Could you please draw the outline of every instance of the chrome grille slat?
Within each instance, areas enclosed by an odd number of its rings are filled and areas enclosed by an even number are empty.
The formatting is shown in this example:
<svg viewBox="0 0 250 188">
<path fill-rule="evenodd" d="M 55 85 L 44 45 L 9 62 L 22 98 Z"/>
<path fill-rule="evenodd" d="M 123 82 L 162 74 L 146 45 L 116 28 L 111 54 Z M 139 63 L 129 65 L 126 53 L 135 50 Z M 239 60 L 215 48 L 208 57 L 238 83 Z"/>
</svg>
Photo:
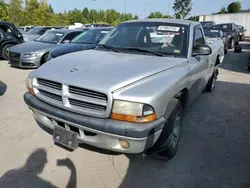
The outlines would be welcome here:
<svg viewBox="0 0 250 188">
<path fill-rule="evenodd" d="M 80 101 L 73 99 L 69 99 L 69 103 L 72 105 L 79 107 L 90 109 L 94 110 L 103 111 L 103 113 L 106 109 L 106 106 L 98 105 L 94 104 L 81 101 Z"/>
<path fill-rule="evenodd" d="M 55 89 L 61 90 L 62 88 L 62 84 L 58 83 L 59 82 L 50 81 L 43 79 L 39 79 L 38 77 L 37 82 L 38 84 L 48 87 Z"/>
<path fill-rule="evenodd" d="M 111 95 L 109 91 L 98 88 L 91 86 L 86 87 L 88 88 L 82 88 L 78 86 L 69 85 L 41 78 L 36 78 L 33 84 L 34 90 L 37 97 L 44 101 L 60 108 L 63 108 L 67 110 L 86 115 L 92 115 L 97 117 L 101 117 L 105 118 L 108 117 L 111 109 L 111 103 L 109 103 L 109 99 L 111 99 Z"/>
<path fill-rule="evenodd" d="M 73 86 L 69 86 L 69 93 L 72 93 L 73 94 L 85 96 L 99 99 L 103 100 L 107 100 L 107 96 L 105 94 L 94 91 L 88 90 L 89 89 L 80 88 Z"/>
<path fill-rule="evenodd" d="M 62 97 L 59 95 L 54 94 L 43 90 L 42 89 L 38 89 L 38 90 L 40 94 L 55 100 L 58 101 L 62 102 Z"/>
</svg>

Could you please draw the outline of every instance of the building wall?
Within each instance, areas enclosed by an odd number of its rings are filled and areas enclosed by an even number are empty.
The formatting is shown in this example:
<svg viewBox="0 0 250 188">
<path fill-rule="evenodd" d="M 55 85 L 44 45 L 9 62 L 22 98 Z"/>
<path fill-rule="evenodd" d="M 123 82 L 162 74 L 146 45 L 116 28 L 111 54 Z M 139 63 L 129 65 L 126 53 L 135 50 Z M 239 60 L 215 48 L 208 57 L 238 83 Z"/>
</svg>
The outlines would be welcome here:
<svg viewBox="0 0 250 188">
<path fill-rule="evenodd" d="M 199 17 L 199 21 L 213 21 L 217 24 L 225 23 L 229 23 L 232 22 L 238 25 L 242 25 L 247 30 L 246 35 L 250 37 L 250 13 L 235 13 L 233 14 L 224 14 L 206 15 L 202 15 Z"/>
</svg>

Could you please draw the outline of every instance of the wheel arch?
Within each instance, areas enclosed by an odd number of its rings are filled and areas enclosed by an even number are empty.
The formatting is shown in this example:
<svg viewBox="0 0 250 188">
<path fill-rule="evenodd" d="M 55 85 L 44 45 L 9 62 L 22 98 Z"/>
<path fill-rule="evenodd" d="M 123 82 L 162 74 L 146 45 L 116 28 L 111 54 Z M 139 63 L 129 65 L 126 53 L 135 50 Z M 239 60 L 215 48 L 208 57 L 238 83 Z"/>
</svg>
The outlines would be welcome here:
<svg viewBox="0 0 250 188">
<path fill-rule="evenodd" d="M 2 51 L 4 46 L 8 44 L 14 44 L 15 45 L 20 44 L 18 42 L 14 41 L 6 41 L 2 43 L 0 49 L 0 55 L 2 56 L 3 51 Z"/>
</svg>

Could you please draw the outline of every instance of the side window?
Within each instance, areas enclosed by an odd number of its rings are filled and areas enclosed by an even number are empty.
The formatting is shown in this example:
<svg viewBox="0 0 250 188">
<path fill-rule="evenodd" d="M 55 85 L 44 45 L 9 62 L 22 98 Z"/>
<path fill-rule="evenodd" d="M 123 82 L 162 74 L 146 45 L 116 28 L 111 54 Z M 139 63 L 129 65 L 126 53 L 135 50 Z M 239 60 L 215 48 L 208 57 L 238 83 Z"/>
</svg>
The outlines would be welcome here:
<svg viewBox="0 0 250 188">
<path fill-rule="evenodd" d="M 195 31 L 194 38 L 194 42 L 193 46 L 194 48 L 198 45 L 204 45 L 205 43 L 205 41 L 201 28 L 196 28 Z"/>
<path fill-rule="evenodd" d="M 67 34 L 62 41 L 63 42 L 67 40 L 71 41 L 73 39 L 82 32 L 73 32 L 68 34 Z"/>
<path fill-rule="evenodd" d="M 51 29 L 52 28 L 45 28 L 40 31 L 40 35 L 42 35 L 47 31 Z"/>
</svg>

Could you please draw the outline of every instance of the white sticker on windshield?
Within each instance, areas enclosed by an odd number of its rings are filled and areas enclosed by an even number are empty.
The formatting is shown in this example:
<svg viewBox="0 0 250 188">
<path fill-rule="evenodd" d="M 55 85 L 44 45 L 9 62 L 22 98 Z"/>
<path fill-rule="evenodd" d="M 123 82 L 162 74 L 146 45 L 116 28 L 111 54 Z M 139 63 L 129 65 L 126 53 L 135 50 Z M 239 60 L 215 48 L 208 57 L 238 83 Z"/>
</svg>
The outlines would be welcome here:
<svg viewBox="0 0 250 188">
<path fill-rule="evenodd" d="M 172 31 L 176 32 L 179 31 L 180 27 L 170 26 L 159 26 L 157 30 L 166 31 Z"/>
<path fill-rule="evenodd" d="M 58 33 L 56 33 L 56 36 L 62 36 L 64 34 Z"/>
<path fill-rule="evenodd" d="M 108 33 L 108 31 L 101 31 L 101 33 Z"/>
<path fill-rule="evenodd" d="M 218 30 L 211 30 L 211 32 L 216 32 L 217 34 Z"/>
</svg>

